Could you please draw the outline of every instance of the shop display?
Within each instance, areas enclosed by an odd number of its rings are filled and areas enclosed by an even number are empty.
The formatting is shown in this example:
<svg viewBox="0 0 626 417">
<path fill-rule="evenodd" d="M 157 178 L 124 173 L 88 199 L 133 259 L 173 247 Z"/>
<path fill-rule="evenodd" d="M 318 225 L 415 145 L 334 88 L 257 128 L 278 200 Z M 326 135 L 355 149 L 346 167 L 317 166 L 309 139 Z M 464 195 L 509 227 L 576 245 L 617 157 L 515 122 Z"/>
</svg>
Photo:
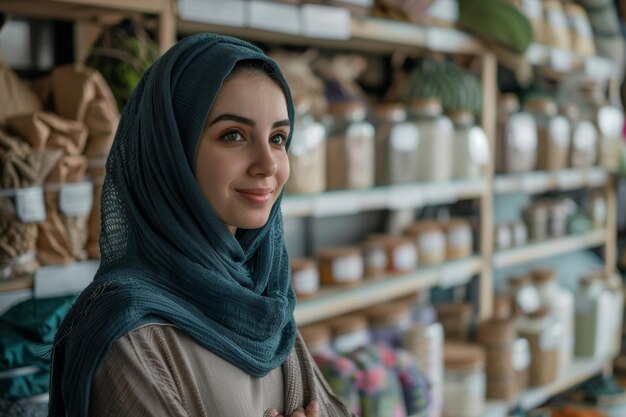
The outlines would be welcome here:
<svg viewBox="0 0 626 417">
<path fill-rule="evenodd" d="M 557 170 L 567 167 L 570 147 L 570 125 L 566 118 L 557 114 L 557 107 L 555 103 L 552 99 L 545 97 L 535 97 L 524 102 L 524 108 L 533 115 L 538 129 L 537 169 L 542 170 Z"/>
<path fill-rule="evenodd" d="M 565 236 L 568 232 L 568 221 L 570 214 L 569 202 L 565 199 L 541 199 L 534 202 L 524 209 L 524 217 L 528 230 L 528 236 L 531 241 L 539 241 L 561 237 Z"/>
<path fill-rule="evenodd" d="M 535 169 L 537 156 L 537 128 L 533 117 L 528 113 L 520 111 L 519 99 L 513 94 L 505 94 L 500 97 L 498 104 L 498 114 L 496 140 L 496 171 L 500 173 L 515 173 L 531 171 Z"/>
<path fill-rule="evenodd" d="M 444 398 L 454 398 L 454 401 L 444 401 L 443 412 L 443 417 L 479 417 L 485 409 L 486 384 L 485 371 L 485 353 L 481 346 L 463 343 L 446 342 L 444 346 L 444 360 L 445 364 L 444 385 Z"/>
<path fill-rule="evenodd" d="M 322 250 L 318 253 L 320 280 L 321 284 L 340 285 L 351 285 L 360 282 L 363 277 L 363 272 L 364 268 L 362 255 L 359 247 L 342 247 L 338 248 L 330 248 Z"/>
<path fill-rule="evenodd" d="M 386 253 L 387 272 L 392 273 L 406 273 L 416 269 L 418 261 L 418 255 L 416 246 L 411 238 L 404 236 L 399 236 L 378 234 L 368 236 L 367 241 L 383 242 Z"/>
<path fill-rule="evenodd" d="M 453 176 L 457 178 L 471 178 L 484 176 L 484 167 L 490 160 L 488 140 L 484 131 L 479 127 L 475 125 L 474 117 L 469 111 L 459 110 L 448 114 L 454 126 L 455 131 L 453 143 Z"/>
<path fill-rule="evenodd" d="M 435 265 L 445 261 L 446 255 L 446 238 L 442 227 L 437 221 L 421 221 L 409 226 L 404 233 L 409 236 L 415 239 L 418 249 L 420 265 Z"/>
<path fill-rule="evenodd" d="M 444 228 L 446 235 L 446 256 L 448 260 L 458 259 L 471 256 L 473 252 L 473 236 L 471 223 L 467 220 L 462 218 L 454 218 L 449 220 L 444 224 Z"/>
<path fill-rule="evenodd" d="M 320 284 L 319 273 L 317 266 L 314 260 L 310 259 L 291 259 L 291 280 L 294 291 L 298 297 L 308 297 L 316 294 L 319 289 Z"/>
</svg>

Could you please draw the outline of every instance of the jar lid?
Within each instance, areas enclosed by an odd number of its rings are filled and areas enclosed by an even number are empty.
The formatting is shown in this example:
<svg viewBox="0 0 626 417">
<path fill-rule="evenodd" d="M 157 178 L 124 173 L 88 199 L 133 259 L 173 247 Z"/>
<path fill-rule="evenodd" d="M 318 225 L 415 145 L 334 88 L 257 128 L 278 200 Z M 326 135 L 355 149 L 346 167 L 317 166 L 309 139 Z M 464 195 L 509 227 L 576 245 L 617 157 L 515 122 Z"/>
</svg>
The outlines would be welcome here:
<svg viewBox="0 0 626 417">
<path fill-rule="evenodd" d="M 359 247 L 351 246 L 345 246 L 343 247 L 325 248 L 318 251 L 317 255 L 319 259 L 333 259 L 339 257 L 344 257 L 356 255 L 360 255 L 361 252 Z"/>
<path fill-rule="evenodd" d="M 403 244 L 409 244 L 414 245 L 413 240 L 409 237 L 405 236 L 401 236 L 386 234 L 373 234 L 366 237 L 366 242 L 380 242 L 388 246 L 395 246 Z"/>
<path fill-rule="evenodd" d="M 517 275 L 510 275 L 508 278 L 508 284 L 510 288 L 517 289 L 522 288 L 522 287 L 530 285 L 532 281 L 532 277 L 528 274 L 521 274 Z"/>
<path fill-rule="evenodd" d="M 552 282 L 556 280 L 557 274 L 555 269 L 549 268 L 536 268 L 531 271 L 533 282 L 537 284 L 542 284 Z"/>
<path fill-rule="evenodd" d="M 335 318 L 328 321 L 328 324 L 331 329 L 332 333 L 334 337 L 344 334 L 368 329 L 368 324 L 367 319 L 364 315 L 358 314 L 353 314 Z"/>
<path fill-rule="evenodd" d="M 458 228 L 471 228 L 471 224 L 469 220 L 464 218 L 452 218 L 443 224 L 443 226 L 446 230 L 450 230 Z"/>
<path fill-rule="evenodd" d="M 513 320 L 507 319 L 492 319 L 482 323 L 478 326 L 477 333 L 477 341 L 486 344 L 505 344 L 510 343 L 514 340 L 516 329 Z"/>
<path fill-rule="evenodd" d="M 493 318 L 500 319 L 507 319 L 511 317 L 512 311 L 512 300 L 510 296 L 504 295 L 497 295 L 494 297 L 493 314 Z"/>
<path fill-rule="evenodd" d="M 373 327 L 380 327 L 382 326 L 398 324 L 404 321 L 410 320 L 411 312 L 411 307 L 407 302 L 395 301 L 368 308 L 364 313 Z"/>
<path fill-rule="evenodd" d="M 438 316 L 442 318 L 447 317 L 455 316 L 464 317 L 471 316 L 473 309 L 472 304 L 468 303 L 450 303 L 446 304 L 437 305 L 436 309 Z"/>
<path fill-rule="evenodd" d="M 458 342 L 450 342 L 446 341 L 444 344 L 444 361 L 446 369 L 452 369 L 465 370 L 478 369 L 484 366 L 485 360 L 485 350 L 480 345 Z"/>
<path fill-rule="evenodd" d="M 526 316 L 532 319 L 539 319 L 548 317 L 550 313 L 550 309 L 546 307 L 542 307 L 534 311 L 526 313 Z"/>
<path fill-rule="evenodd" d="M 300 327 L 299 331 L 305 343 L 309 349 L 316 347 L 330 344 L 331 340 L 331 330 L 328 325 L 320 324 L 317 324 Z"/>
<path fill-rule="evenodd" d="M 385 250 L 387 246 L 387 242 L 385 240 L 379 239 L 371 239 L 368 237 L 361 245 L 364 251 L 375 250 Z"/>
<path fill-rule="evenodd" d="M 520 106 L 519 100 L 516 94 L 512 93 L 505 93 L 500 96 L 498 101 L 499 107 L 509 113 L 519 112 Z"/>
<path fill-rule="evenodd" d="M 295 258 L 290 260 L 291 270 L 294 271 L 300 271 L 308 269 L 316 268 L 316 263 L 314 259 L 308 258 Z"/>
<path fill-rule="evenodd" d="M 553 116 L 557 114 L 558 112 L 557 106 L 553 99 L 549 97 L 531 97 L 524 102 L 524 108 L 529 111 L 538 113 L 542 113 L 546 115 Z"/>
<path fill-rule="evenodd" d="M 455 125 L 468 126 L 473 125 L 475 120 L 473 114 L 468 110 L 460 109 L 462 110 L 456 110 L 447 112 L 446 114 L 451 120 Z"/>
<path fill-rule="evenodd" d="M 389 120 L 396 123 L 404 121 L 406 118 L 406 112 L 404 107 L 401 103 L 390 102 L 386 103 L 382 103 L 376 104 L 373 108 L 373 112 L 375 117 L 380 120 Z"/>
<path fill-rule="evenodd" d="M 440 115 L 443 111 L 441 99 L 437 97 L 423 97 L 419 98 L 415 98 L 410 101 L 408 105 L 409 109 L 414 112 L 427 114 L 432 115 Z"/>
<path fill-rule="evenodd" d="M 406 228 L 405 233 L 410 236 L 414 236 L 419 235 L 423 233 L 436 232 L 442 232 L 443 229 L 441 223 L 435 220 L 427 220 L 421 221 L 410 225 Z"/>
<path fill-rule="evenodd" d="M 335 116 L 339 116 L 356 118 L 360 119 L 365 118 L 366 114 L 366 107 L 364 103 L 360 101 L 350 101 L 346 102 L 335 102 L 329 103 L 328 108 L 328 113 Z"/>
</svg>

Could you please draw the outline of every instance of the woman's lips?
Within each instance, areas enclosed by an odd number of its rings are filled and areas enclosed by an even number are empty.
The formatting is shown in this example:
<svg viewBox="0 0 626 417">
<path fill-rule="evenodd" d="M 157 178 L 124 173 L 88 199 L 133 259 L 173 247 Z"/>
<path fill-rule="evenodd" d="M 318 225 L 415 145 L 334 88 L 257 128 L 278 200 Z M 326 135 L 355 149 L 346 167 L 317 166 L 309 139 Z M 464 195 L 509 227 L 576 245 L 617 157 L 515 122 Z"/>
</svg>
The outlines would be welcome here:
<svg viewBox="0 0 626 417">
<path fill-rule="evenodd" d="M 247 200 L 254 203 L 261 204 L 268 202 L 271 198 L 273 191 L 271 188 L 254 188 L 252 189 L 237 189 L 236 191 L 243 197 Z"/>
</svg>

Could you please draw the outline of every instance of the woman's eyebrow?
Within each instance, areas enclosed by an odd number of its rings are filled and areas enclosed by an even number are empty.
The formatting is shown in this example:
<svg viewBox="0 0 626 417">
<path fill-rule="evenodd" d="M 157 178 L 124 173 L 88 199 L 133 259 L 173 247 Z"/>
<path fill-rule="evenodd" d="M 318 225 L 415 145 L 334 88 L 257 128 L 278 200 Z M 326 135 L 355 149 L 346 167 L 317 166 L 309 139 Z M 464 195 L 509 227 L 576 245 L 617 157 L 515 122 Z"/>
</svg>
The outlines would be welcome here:
<svg viewBox="0 0 626 417">
<path fill-rule="evenodd" d="M 222 121 L 233 121 L 248 125 L 252 127 L 256 125 L 255 121 L 242 116 L 231 114 L 222 114 L 214 119 L 209 125 L 210 126 Z M 289 119 L 285 119 L 273 123 L 272 128 L 273 129 L 280 127 L 287 127 L 291 125 Z"/>
<path fill-rule="evenodd" d="M 288 127 L 290 126 L 290 122 L 289 119 L 285 119 L 276 122 L 272 125 L 272 129 L 274 129 L 280 127 Z"/>
</svg>

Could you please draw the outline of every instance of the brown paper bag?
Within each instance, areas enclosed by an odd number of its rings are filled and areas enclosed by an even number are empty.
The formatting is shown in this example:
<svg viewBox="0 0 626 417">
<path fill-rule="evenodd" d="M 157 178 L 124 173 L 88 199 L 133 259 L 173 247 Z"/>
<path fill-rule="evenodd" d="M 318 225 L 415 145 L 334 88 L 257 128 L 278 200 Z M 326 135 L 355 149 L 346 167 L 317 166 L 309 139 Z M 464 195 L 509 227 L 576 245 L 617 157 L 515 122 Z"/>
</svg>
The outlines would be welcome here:
<svg viewBox="0 0 626 417">
<path fill-rule="evenodd" d="M 85 148 L 87 137 L 87 130 L 83 123 L 78 122 L 60 117 L 52 113 L 39 111 L 28 115 L 16 116 L 7 118 L 7 127 L 14 133 L 22 137 L 36 150 L 42 150 L 45 148 L 62 149 L 65 155 L 81 155 Z"/>
<path fill-rule="evenodd" d="M 0 55 L 0 90 L 2 99 L 0 101 L 0 123 L 4 123 L 7 117 L 17 115 L 31 113 L 42 109 L 42 103 L 34 92 L 30 90 L 8 66 L 3 61 Z"/>
</svg>

